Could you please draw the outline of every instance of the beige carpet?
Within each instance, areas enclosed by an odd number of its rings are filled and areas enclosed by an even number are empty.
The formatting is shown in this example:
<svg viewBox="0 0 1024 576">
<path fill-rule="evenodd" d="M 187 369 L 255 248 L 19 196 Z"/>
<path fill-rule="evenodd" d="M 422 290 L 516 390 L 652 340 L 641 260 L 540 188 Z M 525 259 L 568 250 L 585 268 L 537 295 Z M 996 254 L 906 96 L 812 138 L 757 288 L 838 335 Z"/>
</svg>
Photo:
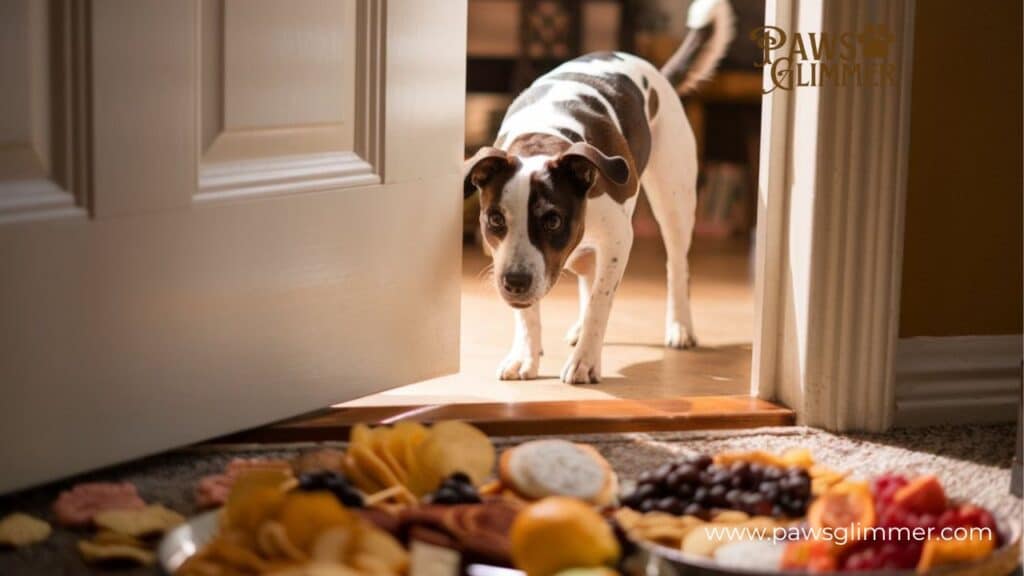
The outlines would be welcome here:
<svg viewBox="0 0 1024 576">
<path fill-rule="evenodd" d="M 626 480 L 643 470 L 655 467 L 678 453 L 690 451 L 715 452 L 724 450 L 763 449 L 777 452 L 793 446 L 809 447 L 820 462 L 839 469 L 848 469 L 857 476 L 868 477 L 894 470 L 909 474 L 934 473 L 941 478 L 951 496 L 970 499 L 1021 525 L 1022 500 L 1009 494 L 1010 467 L 1014 449 L 1015 429 L 1009 425 L 984 427 L 932 428 L 898 431 L 885 435 L 838 435 L 800 427 L 704 432 L 597 435 L 578 436 L 574 438 L 594 444 Z M 192 485 L 199 476 L 217 471 L 233 457 L 288 457 L 313 445 L 263 446 L 206 447 L 172 452 L 55 485 L 0 498 L 0 515 L 17 510 L 52 519 L 48 508 L 57 493 L 71 483 L 84 480 L 126 480 L 136 483 L 144 499 L 163 503 L 188 515 L 195 512 L 192 502 Z M 81 562 L 73 546 L 79 534 L 60 530 L 46 543 L 26 550 L 0 551 L 0 575 L 94 574 Z M 113 571 L 109 574 L 158 574 L 157 570 Z M 496 442 L 501 449 L 525 438 L 503 438 Z"/>
</svg>

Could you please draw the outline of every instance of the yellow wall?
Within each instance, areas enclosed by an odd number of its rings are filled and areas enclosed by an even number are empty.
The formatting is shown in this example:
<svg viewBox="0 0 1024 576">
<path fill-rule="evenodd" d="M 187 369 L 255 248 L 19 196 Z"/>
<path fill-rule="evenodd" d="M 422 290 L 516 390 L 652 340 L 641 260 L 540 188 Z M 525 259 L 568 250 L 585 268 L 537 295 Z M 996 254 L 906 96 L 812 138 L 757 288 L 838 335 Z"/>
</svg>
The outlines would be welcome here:
<svg viewBox="0 0 1024 576">
<path fill-rule="evenodd" d="M 900 337 L 1022 333 L 1022 139 L 1022 2 L 1018 0 L 925 0 L 916 3 L 909 172 L 900 330 Z"/>
</svg>

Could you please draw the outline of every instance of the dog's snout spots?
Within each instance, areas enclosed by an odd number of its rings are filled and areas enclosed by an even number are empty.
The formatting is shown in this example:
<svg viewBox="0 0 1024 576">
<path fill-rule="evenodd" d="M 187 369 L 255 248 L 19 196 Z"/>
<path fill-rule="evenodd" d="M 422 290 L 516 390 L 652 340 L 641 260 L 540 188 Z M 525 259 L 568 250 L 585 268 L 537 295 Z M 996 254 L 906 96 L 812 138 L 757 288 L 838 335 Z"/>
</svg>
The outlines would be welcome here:
<svg viewBox="0 0 1024 576">
<path fill-rule="evenodd" d="M 530 289 L 533 283 L 533 277 L 530 273 L 522 272 L 509 272 L 502 275 L 501 281 L 503 289 L 509 293 L 515 295 L 521 295 L 527 293 Z"/>
</svg>

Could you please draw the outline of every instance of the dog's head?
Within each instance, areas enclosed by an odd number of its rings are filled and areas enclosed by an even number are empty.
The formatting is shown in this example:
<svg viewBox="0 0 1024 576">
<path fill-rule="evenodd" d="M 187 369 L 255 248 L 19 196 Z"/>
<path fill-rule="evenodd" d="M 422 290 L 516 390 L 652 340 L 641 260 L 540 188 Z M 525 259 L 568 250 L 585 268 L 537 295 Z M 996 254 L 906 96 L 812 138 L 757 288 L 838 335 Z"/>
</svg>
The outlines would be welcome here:
<svg viewBox="0 0 1024 576">
<path fill-rule="evenodd" d="M 566 142 L 556 154 L 519 154 L 490 147 L 483 148 L 464 163 L 464 192 L 467 197 L 476 191 L 480 193 L 480 223 L 483 237 L 493 255 L 495 280 L 499 294 L 513 307 L 524 308 L 534 304 L 554 286 L 567 258 L 583 237 L 586 199 L 604 177 L 617 184 L 624 184 L 629 178 L 629 166 L 621 156 L 609 157 L 590 144 L 579 142 L 570 146 Z"/>
</svg>

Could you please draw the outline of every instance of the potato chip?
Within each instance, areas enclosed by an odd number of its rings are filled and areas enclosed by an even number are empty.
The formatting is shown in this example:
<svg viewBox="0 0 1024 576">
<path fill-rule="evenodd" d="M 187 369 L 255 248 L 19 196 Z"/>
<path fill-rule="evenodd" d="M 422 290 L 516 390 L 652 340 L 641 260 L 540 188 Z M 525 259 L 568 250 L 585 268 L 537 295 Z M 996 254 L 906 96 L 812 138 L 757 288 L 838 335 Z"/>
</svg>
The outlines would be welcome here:
<svg viewBox="0 0 1024 576">
<path fill-rule="evenodd" d="M 316 539 L 311 550 L 311 556 L 314 562 L 343 563 L 351 554 L 356 539 L 361 532 L 354 527 L 337 527 L 323 531 Z"/>
<path fill-rule="evenodd" d="M 369 448 L 361 445 L 350 446 L 348 452 L 357 467 L 368 477 L 375 483 L 385 488 L 389 488 L 400 483 L 388 466 Z"/>
<path fill-rule="evenodd" d="M 152 565 L 155 561 L 155 557 L 152 552 L 132 546 L 113 544 L 106 545 L 94 543 L 83 539 L 77 545 L 81 555 L 86 562 L 93 564 L 119 564 L 123 563 L 147 566 Z"/>
<path fill-rule="evenodd" d="M 254 573 L 262 574 L 268 571 L 271 564 L 254 552 L 226 538 L 221 537 L 208 544 L 200 553 L 199 557 L 213 563 L 231 568 L 233 572 Z"/>
<path fill-rule="evenodd" d="M 391 569 L 385 561 L 367 554 L 357 554 L 350 563 L 358 572 L 364 576 L 394 576 L 400 573 Z"/>
<path fill-rule="evenodd" d="M 356 542 L 352 553 L 358 558 L 361 554 L 377 560 L 389 571 L 397 573 L 404 573 L 409 563 L 409 555 L 399 542 L 388 533 L 372 527 L 362 532 Z M 358 563 L 353 563 L 358 567 Z"/>
<path fill-rule="evenodd" d="M 290 541 L 302 551 L 310 551 L 318 535 L 330 528 L 354 526 L 359 520 L 354 514 L 341 506 L 332 494 L 323 492 L 295 492 L 287 495 L 277 516 L 277 520 L 282 524 Z"/>
<path fill-rule="evenodd" d="M 381 486 L 361 469 L 350 453 L 346 454 L 344 474 L 355 484 L 355 486 L 365 493 L 374 493 L 382 490 L 386 487 Z"/>
<path fill-rule="evenodd" d="M 185 522 L 185 517 L 159 504 L 155 504 L 139 509 L 125 509 L 104 511 L 95 515 L 94 522 L 97 527 L 121 534 L 134 537 L 143 537 L 162 534 L 168 530 Z"/>
<path fill-rule="evenodd" d="M 443 421 L 430 427 L 428 438 L 423 443 L 419 452 L 421 456 L 419 460 L 427 471 L 426 478 L 432 490 L 436 488 L 442 479 L 455 472 L 462 472 L 468 475 L 476 485 L 480 485 L 491 475 L 496 459 L 494 446 L 488 437 L 475 427 L 460 421 Z"/>
<path fill-rule="evenodd" d="M 401 421 L 395 424 L 389 437 L 389 451 L 393 454 L 400 465 L 404 469 L 408 472 L 410 468 L 410 464 L 408 460 L 408 455 L 414 452 L 425 441 L 429 434 L 428 429 L 418 422 L 406 421 Z M 411 449 L 407 451 L 407 447 Z"/>
<path fill-rule="evenodd" d="M 19 547 L 27 546 L 46 540 L 52 532 L 51 526 L 46 522 L 29 515 L 21 513 L 12 513 L 0 520 L 0 545 Z"/>
<path fill-rule="evenodd" d="M 351 428 L 349 438 L 349 447 L 358 445 L 368 447 L 372 445 L 372 430 L 367 424 L 359 423 Z"/>
<path fill-rule="evenodd" d="M 247 534 L 254 535 L 262 523 L 275 514 L 283 502 L 285 493 L 281 488 L 284 482 L 291 478 L 291 475 L 278 470 L 260 470 L 246 473 L 236 481 L 229 495 L 221 517 L 224 526 L 241 530 Z"/>
<path fill-rule="evenodd" d="M 263 524 L 257 531 L 256 539 L 257 547 L 264 557 L 271 559 L 283 559 L 298 562 L 303 562 L 309 559 L 308 555 L 293 544 L 281 523 L 270 521 Z"/>
</svg>

